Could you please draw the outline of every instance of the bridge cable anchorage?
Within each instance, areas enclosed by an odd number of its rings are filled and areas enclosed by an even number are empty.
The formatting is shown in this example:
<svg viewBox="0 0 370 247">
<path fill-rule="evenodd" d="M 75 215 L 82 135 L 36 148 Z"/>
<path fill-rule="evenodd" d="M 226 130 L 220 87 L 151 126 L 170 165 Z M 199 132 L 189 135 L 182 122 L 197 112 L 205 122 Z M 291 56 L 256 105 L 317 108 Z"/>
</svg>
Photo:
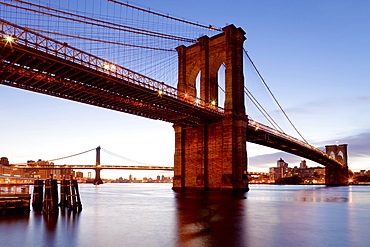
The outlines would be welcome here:
<svg viewBox="0 0 370 247">
<path fill-rule="evenodd" d="M 303 140 L 308 144 L 307 140 L 304 138 L 292 122 L 277 100 L 268 86 L 264 79 L 255 65 L 245 49 L 243 49 L 248 59 L 251 63 L 253 67 L 257 73 L 259 77 L 267 89 L 282 112 L 291 125 Z"/>
<path fill-rule="evenodd" d="M 86 153 L 92 151 L 96 150 L 96 148 L 95 148 L 82 152 L 76 154 L 63 157 L 62 156 L 61 158 L 46 160 L 50 162 L 53 161 L 64 159 L 72 157 Z"/>
<path fill-rule="evenodd" d="M 266 119 L 275 129 L 279 129 L 279 131 L 285 134 L 285 133 L 282 129 L 276 122 L 263 107 L 257 100 L 249 90 L 245 87 L 244 86 L 245 92 L 245 93 L 247 96 L 256 107 Z"/>
<path fill-rule="evenodd" d="M 41 8 L 47 10 L 56 12 L 64 15 L 68 15 L 79 18 L 88 20 L 93 22 L 84 21 L 73 18 L 57 15 L 36 10 L 30 9 L 15 5 L 4 3 L 0 3 L 2 5 L 6 6 L 20 9 L 40 14 L 63 19 L 67 20 L 81 23 L 86 24 L 93 25 L 110 29 L 113 29 L 121 31 L 134 33 L 137 34 L 150 36 L 154 37 L 167 39 L 187 42 L 191 43 L 195 43 L 197 40 L 167 34 L 136 28 L 131 27 L 101 20 L 91 18 L 71 13 L 63 11 L 58 10 L 40 5 L 33 4 L 29 3 L 19 0 L 11 0 L 20 3 L 29 5 L 33 7 Z M 98 23 L 92 23 L 96 21 Z M 97 24 L 102 23 L 104 24 Z"/>
<path fill-rule="evenodd" d="M 112 152 L 108 150 L 101 148 L 101 152 L 102 151 L 106 153 L 116 157 L 119 158 L 129 161 L 139 164 L 149 166 L 153 166 L 153 165 L 142 162 L 136 161 L 122 156 L 118 154 Z"/>
<path fill-rule="evenodd" d="M 128 2 L 126 3 L 121 2 L 114 0 L 107 0 L 107 1 L 121 5 L 138 10 L 155 15 L 177 21 L 192 25 L 204 28 L 209 29 L 213 31 L 220 31 L 221 33 L 222 29 L 221 28 L 217 28 L 211 25 L 208 26 L 193 22 L 177 18 L 162 14 L 152 11 L 141 8 L 128 4 Z"/>
</svg>

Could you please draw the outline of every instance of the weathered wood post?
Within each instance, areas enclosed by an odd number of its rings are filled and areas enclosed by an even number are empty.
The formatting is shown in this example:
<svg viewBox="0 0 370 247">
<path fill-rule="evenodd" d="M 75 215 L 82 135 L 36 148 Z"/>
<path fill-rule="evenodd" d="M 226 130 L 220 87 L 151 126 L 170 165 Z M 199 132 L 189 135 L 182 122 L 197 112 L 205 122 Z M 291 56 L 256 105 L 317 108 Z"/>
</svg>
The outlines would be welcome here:
<svg viewBox="0 0 370 247">
<path fill-rule="evenodd" d="M 66 186 L 67 188 L 67 182 L 64 176 L 62 180 L 61 179 L 60 190 L 60 201 L 59 205 L 63 208 L 67 207 L 68 199 L 67 190 Z"/>
<path fill-rule="evenodd" d="M 52 187 L 51 186 L 52 192 L 52 203 L 53 211 L 58 211 L 58 182 L 57 180 L 52 178 L 53 175 L 51 175 Z"/>
<path fill-rule="evenodd" d="M 67 208 L 70 210 L 72 207 L 72 200 L 71 195 L 70 180 L 66 180 L 66 188 L 67 204 Z"/>
<path fill-rule="evenodd" d="M 32 202 L 32 206 L 35 211 L 41 211 L 43 206 L 43 188 L 44 184 L 43 180 L 42 180 L 36 179 L 38 180 L 34 180 L 34 184 Z"/>
<path fill-rule="evenodd" d="M 75 191 L 76 197 L 76 207 L 78 211 L 81 211 L 82 209 L 82 205 L 79 193 L 78 183 L 77 180 L 73 180 L 73 186 Z"/>
<path fill-rule="evenodd" d="M 51 209 L 51 182 L 48 178 L 46 181 L 45 179 L 45 187 L 43 203 L 43 210 L 41 210 L 45 213 L 50 213 Z"/>
<path fill-rule="evenodd" d="M 71 174 L 70 178 L 71 192 L 71 196 L 70 194 L 72 201 L 71 199 L 72 203 L 71 201 L 71 207 L 68 209 L 73 210 L 75 210 L 77 205 L 76 193 L 75 190 L 73 181 L 73 177 Z"/>
<path fill-rule="evenodd" d="M 46 213 L 51 214 L 57 212 L 58 212 L 58 198 L 57 193 L 58 195 L 57 188 L 57 180 L 53 180 L 52 175 L 51 176 L 49 180 L 48 178 L 45 182 L 45 193 L 43 207 L 43 212 Z"/>
</svg>

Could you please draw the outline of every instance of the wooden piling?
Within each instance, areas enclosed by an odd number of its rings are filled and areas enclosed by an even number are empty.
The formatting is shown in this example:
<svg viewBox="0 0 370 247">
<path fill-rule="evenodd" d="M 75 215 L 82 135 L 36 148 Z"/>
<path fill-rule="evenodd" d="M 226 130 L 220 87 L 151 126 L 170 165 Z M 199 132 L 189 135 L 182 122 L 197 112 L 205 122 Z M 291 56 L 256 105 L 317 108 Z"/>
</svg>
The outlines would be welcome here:
<svg viewBox="0 0 370 247">
<path fill-rule="evenodd" d="M 74 180 L 72 176 L 70 180 L 63 178 L 60 183 L 60 201 L 58 204 L 58 189 L 57 180 L 53 179 L 53 176 L 51 175 L 50 179 L 46 179 L 45 182 L 42 180 L 35 180 L 34 187 L 32 205 L 35 211 L 42 211 L 47 214 L 51 214 L 59 212 L 58 206 L 60 206 L 64 209 L 66 208 L 70 211 L 82 211 L 82 205 L 77 180 Z M 45 183 L 45 190 L 44 188 Z"/>
<path fill-rule="evenodd" d="M 78 183 L 77 180 L 73 180 L 72 183 L 75 191 L 76 199 L 76 209 L 79 211 L 83 210 L 82 209 L 82 205 L 79 193 Z"/>
<path fill-rule="evenodd" d="M 58 181 L 52 178 L 51 177 L 52 184 L 52 188 L 51 186 L 52 192 L 52 204 L 53 210 L 58 210 Z"/>
<path fill-rule="evenodd" d="M 64 176 L 64 178 L 61 180 L 60 187 L 60 200 L 59 207 L 60 205 L 63 209 L 64 208 L 68 206 L 68 202 L 67 185 L 67 181 Z"/>
<path fill-rule="evenodd" d="M 45 187 L 43 203 L 43 212 L 46 213 L 50 213 L 52 211 L 51 208 L 51 184 L 49 179 L 48 179 L 46 180 L 45 181 Z"/>
<path fill-rule="evenodd" d="M 50 214 L 58 212 L 58 205 L 57 186 L 57 181 L 52 179 L 52 174 L 49 180 L 48 178 L 45 182 L 45 192 L 43 204 L 43 212 L 46 213 Z"/>
<path fill-rule="evenodd" d="M 32 198 L 32 206 L 35 211 L 41 211 L 43 206 L 43 188 L 44 184 L 43 180 L 40 180 L 38 179 L 34 181 L 33 195 Z"/>
</svg>

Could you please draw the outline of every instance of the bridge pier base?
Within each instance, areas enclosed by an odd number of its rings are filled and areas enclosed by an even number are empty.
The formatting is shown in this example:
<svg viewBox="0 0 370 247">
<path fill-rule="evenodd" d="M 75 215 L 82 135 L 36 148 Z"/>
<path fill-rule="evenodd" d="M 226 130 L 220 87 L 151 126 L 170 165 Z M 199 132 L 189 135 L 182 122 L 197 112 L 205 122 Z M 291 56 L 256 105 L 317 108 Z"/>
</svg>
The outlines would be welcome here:
<svg viewBox="0 0 370 247">
<path fill-rule="evenodd" d="M 174 125 L 175 133 L 175 160 L 173 190 L 184 189 L 207 190 L 241 190 L 248 191 L 247 170 L 246 135 L 247 123 L 247 118 L 243 119 L 235 119 L 230 117 L 224 118 L 222 122 L 196 126 L 188 126 Z"/>
<path fill-rule="evenodd" d="M 97 185 L 102 184 L 103 184 L 103 182 L 101 178 L 100 173 L 101 169 L 99 168 L 95 168 L 95 178 L 93 182 L 93 184 Z"/>
<path fill-rule="evenodd" d="M 338 167 L 340 168 L 334 167 L 325 167 L 325 184 L 331 186 L 344 186 L 348 185 L 348 167 Z"/>
</svg>

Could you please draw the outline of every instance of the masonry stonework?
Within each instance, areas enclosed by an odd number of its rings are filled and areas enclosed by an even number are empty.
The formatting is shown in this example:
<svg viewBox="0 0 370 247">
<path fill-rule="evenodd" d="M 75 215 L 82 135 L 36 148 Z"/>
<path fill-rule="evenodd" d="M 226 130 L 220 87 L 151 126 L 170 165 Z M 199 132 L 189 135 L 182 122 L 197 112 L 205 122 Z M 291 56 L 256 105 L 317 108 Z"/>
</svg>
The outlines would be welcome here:
<svg viewBox="0 0 370 247">
<path fill-rule="evenodd" d="M 326 153 L 330 156 L 339 161 L 345 166 L 343 167 L 334 167 L 326 166 L 325 169 L 325 184 L 328 185 L 348 185 L 349 174 L 348 167 L 347 148 L 347 144 L 342 144 L 340 145 L 331 145 L 325 146 L 326 148 Z"/>
<path fill-rule="evenodd" d="M 221 65 L 225 64 L 225 92 L 224 115 L 222 121 L 214 122 L 198 125 L 174 125 L 175 135 L 174 180 L 173 189 L 229 190 L 248 190 L 247 175 L 247 164 L 246 141 L 248 117 L 245 115 L 244 94 L 243 53 L 243 46 L 245 32 L 240 28 L 231 25 L 224 28 L 222 33 L 210 38 L 206 36 L 199 38 L 197 43 L 188 47 L 183 46 L 177 47 L 179 62 L 179 71 L 178 90 L 193 97 L 197 97 L 197 90 L 200 90 L 200 98 L 206 102 L 219 102 L 218 87 L 218 72 Z M 200 72 L 200 89 L 196 89 L 196 78 Z"/>
</svg>

